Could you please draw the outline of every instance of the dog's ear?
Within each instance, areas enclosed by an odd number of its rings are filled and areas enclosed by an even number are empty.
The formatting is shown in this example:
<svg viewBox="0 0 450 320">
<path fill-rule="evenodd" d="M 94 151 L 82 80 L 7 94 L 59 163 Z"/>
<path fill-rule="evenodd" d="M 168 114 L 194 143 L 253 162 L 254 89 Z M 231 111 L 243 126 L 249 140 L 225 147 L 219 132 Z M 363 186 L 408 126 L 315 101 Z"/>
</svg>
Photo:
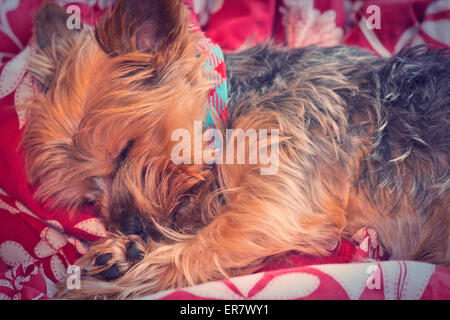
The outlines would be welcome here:
<svg viewBox="0 0 450 320">
<path fill-rule="evenodd" d="M 46 90 L 54 78 L 60 65 L 65 61 L 67 57 L 74 47 L 74 41 L 82 33 L 77 29 L 68 29 L 67 22 L 69 15 L 62 8 L 55 4 L 47 3 L 40 8 L 34 19 L 34 33 L 38 47 L 38 53 L 34 55 L 30 65 L 29 70 L 42 86 L 44 91 Z"/>
<path fill-rule="evenodd" d="M 187 13 L 181 0 L 121 0 L 116 6 L 111 14 L 105 16 L 97 25 L 95 31 L 95 36 L 100 47 L 108 54 L 114 56 L 138 50 L 145 52 L 163 52 L 172 48 L 187 32 L 189 21 Z"/>
<path fill-rule="evenodd" d="M 40 9 L 34 19 L 35 33 L 36 39 L 40 49 L 45 50 L 55 44 L 55 42 L 67 39 L 73 31 L 68 28 L 66 24 L 69 16 L 62 8 L 55 4 L 47 3 Z"/>
</svg>

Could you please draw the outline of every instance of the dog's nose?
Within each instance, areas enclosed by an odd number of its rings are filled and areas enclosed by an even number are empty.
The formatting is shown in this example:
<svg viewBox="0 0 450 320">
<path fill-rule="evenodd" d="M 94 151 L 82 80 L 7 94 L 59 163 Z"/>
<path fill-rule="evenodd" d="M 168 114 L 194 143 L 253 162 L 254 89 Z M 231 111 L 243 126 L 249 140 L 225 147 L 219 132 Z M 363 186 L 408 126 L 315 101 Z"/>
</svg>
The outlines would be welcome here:
<svg viewBox="0 0 450 320">
<path fill-rule="evenodd" d="M 120 222 L 120 230 L 126 235 L 140 235 L 144 232 L 143 224 L 140 218 L 137 214 L 129 214 L 131 215 L 124 214 Z"/>
<path fill-rule="evenodd" d="M 119 226 L 120 231 L 126 235 L 137 235 L 144 240 L 150 238 L 155 241 L 159 241 L 162 237 L 161 232 L 156 227 L 152 221 L 147 221 L 137 213 L 123 213 L 120 219 Z"/>
</svg>

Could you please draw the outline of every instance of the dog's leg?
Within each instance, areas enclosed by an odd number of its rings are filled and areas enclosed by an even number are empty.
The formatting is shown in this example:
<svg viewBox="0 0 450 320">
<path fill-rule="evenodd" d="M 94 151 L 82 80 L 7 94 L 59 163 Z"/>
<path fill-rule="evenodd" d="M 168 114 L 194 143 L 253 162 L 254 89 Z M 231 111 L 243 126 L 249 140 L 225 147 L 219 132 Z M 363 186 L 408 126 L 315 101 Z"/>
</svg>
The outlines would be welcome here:
<svg viewBox="0 0 450 320">
<path fill-rule="evenodd" d="M 334 212 L 329 214 L 303 215 L 299 212 L 302 201 L 283 194 L 283 190 L 274 191 L 272 187 L 273 194 L 265 200 L 240 194 L 224 212 L 196 234 L 171 244 L 155 243 L 148 243 L 148 249 L 142 260 L 133 266 L 121 277 L 113 281 L 103 281 L 94 276 L 86 274 L 82 279 L 80 290 L 63 290 L 59 296 L 63 298 L 121 298 L 136 297 L 171 288 L 178 288 L 233 276 L 251 273 L 261 268 L 268 257 L 293 250 L 312 255 L 324 255 L 337 244 L 345 219 L 342 212 Z M 95 263 L 95 253 L 98 249 L 94 248 L 84 257 L 82 262 L 89 260 L 91 265 Z M 264 181 L 258 186 L 264 189 Z"/>
<path fill-rule="evenodd" d="M 276 253 L 295 248 L 294 243 L 286 243 L 286 234 L 275 225 L 267 224 L 268 218 L 264 217 L 266 213 L 262 212 L 259 217 L 239 216 L 234 213 L 225 213 L 196 235 L 189 240 L 168 245 L 159 244 L 123 276 L 119 278 L 123 270 L 129 266 L 124 258 L 122 262 L 114 261 L 123 257 L 125 253 L 122 241 L 117 242 L 112 239 L 108 239 L 95 246 L 90 253 L 86 254 L 78 264 L 88 264 L 85 268 L 87 276 L 83 276 L 80 290 L 63 290 L 59 298 L 117 298 L 134 297 L 170 288 L 182 287 L 231 276 L 250 272 L 260 265 L 261 259 Z M 246 221 L 252 220 L 252 226 L 244 225 Z M 111 258 L 107 261 L 98 261 L 104 258 Z M 104 253 L 104 249 L 115 254 Z M 103 252 L 100 256 L 95 253 L 99 251 Z"/>
</svg>

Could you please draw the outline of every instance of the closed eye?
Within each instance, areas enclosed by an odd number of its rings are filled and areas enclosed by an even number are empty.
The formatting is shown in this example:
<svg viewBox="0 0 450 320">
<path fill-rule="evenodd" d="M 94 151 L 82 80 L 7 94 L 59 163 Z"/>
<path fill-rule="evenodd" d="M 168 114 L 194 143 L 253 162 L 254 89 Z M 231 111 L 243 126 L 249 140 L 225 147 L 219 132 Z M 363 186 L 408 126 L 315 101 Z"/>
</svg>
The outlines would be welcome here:
<svg viewBox="0 0 450 320">
<path fill-rule="evenodd" d="M 118 156 L 117 159 L 119 163 L 121 163 L 125 161 L 128 155 L 128 154 L 133 146 L 135 142 L 135 140 L 129 140 L 127 144 L 122 150 Z"/>
<path fill-rule="evenodd" d="M 113 179 L 117 173 L 117 172 L 122 166 L 125 161 L 126 161 L 127 157 L 135 142 L 134 138 L 133 140 L 128 141 L 125 147 L 124 147 L 116 158 L 116 164 L 114 173 L 112 175 Z"/>
</svg>

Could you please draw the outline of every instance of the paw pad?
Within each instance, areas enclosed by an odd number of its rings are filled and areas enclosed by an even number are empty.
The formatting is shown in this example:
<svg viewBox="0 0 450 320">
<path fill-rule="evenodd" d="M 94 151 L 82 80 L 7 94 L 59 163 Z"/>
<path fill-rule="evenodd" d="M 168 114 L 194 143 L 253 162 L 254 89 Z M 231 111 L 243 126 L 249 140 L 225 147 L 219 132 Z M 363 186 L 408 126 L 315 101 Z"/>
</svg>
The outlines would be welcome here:
<svg viewBox="0 0 450 320">
<path fill-rule="evenodd" d="M 113 256 L 112 253 L 105 253 L 107 254 L 102 254 L 96 257 L 95 262 L 94 262 L 96 266 L 103 266 L 107 265 L 108 261 L 110 261 L 111 260 Z"/>
<path fill-rule="evenodd" d="M 105 239 L 92 248 L 90 252 L 85 255 L 82 259 L 86 265 L 84 267 L 86 276 L 93 277 L 107 281 L 114 281 L 122 276 L 136 263 L 143 259 L 145 249 L 144 244 L 140 238 L 136 236 L 127 237 L 122 234 Z"/>
<path fill-rule="evenodd" d="M 96 275 L 96 277 L 100 277 L 107 281 L 112 281 L 117 279 L 123 275 L 124 273 L 121 269 L 119 265 L 120 264 L 114 263 L 110 268 L 103 271 Z"/>
</svg>

